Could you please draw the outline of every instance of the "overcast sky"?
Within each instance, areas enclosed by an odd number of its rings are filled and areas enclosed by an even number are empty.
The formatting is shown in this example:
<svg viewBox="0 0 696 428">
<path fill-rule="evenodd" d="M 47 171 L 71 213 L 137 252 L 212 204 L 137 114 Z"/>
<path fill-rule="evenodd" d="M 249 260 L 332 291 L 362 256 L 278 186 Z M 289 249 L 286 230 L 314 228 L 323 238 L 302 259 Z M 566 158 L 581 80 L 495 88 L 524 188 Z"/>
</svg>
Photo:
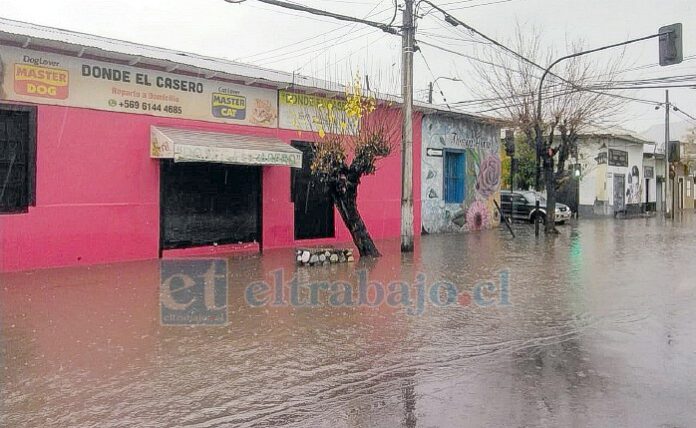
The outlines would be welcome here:
<svg viewBox="0 0 696 428">
<path fill-rule="evenodd" d="M 367 74 L 390 92 L 398 93 L 400 74 L 400 38 L 372 28 L 282 9 L 252 0 L 239 4 L 230 4 L 220 0 L 120 0 L 35 0 L 30 2 L 5 1 L 0 13 L 2 17 L 200 54 L 252 63 L 276 69 L 344 81 L 354 72 Z M 682 21 L 684 27 L 684 58 L 696 55 L 696 0 L 433 0 L 457 17 L 484 33 L 504 43 L 511 43 L 517 24 L 526 29 L 535 28 L 542 32 L 542 43 L 562 56 L 567 53 L 568 43 L 581 40 L 590 48 L 656 33 L 660 26 Z M 415 86 L 417 98 L 424 99 L 428 82 L 439 76 L 459 76 L 471 85 L 471 60 L 422 45 L 422 53 L 415 56 Z M 626 69 L 641 68 L 621 75 L 622 79 L 639 79 L 680 75 L 696 75 L 696 58 L 668 67 L 650 66 L 657 63 L 657 39 L 633 45 L 625 51 L 624 64 Z M 446 25 L 434 11 L 418 20 L 418 38 L 466 54 L 490 48 L 480 43 L 481 39 Z M 393 0 L 294 0 L 302 4 L 381 22 L 390 22 L 394 13 Z M 664 112 L 648 105 L 628 102 L 622 125 L 640 132 L 664 120 Z M 696 118 L 696 89 L 676 88 L 670 90 L 671 101 Z M 449 103 L 475 98 L 465 83 L 442 80 L 438 82 Z M 623 94 L 657 101 L 664 100 L 664 90 L 639 90 Z M 442 103 L 443 97 L 436 91 L 435 102 Z M 674 121 L 684 120 L 682 115 L 675 114 Z M 599 62 L 607 57 L 597 56 Z M 400 12 L 395 23 L 400 23 Z"/>
</svg>

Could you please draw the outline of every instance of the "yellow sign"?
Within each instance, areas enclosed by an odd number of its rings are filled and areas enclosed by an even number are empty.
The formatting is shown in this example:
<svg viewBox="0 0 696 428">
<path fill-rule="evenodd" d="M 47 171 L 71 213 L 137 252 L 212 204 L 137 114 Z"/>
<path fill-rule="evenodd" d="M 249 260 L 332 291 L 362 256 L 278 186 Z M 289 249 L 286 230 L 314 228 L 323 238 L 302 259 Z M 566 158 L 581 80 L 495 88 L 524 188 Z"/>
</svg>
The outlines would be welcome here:
<svg viewBox="0 0 696 428">
<path fill-rule="evenodd" d="M 0 45 L 0 100 L 50 104 L 122 112 L 276 128 L 278 124 L 277 90 L 245 86 L 134 67 L 82 59 L 75 57 L 29 50 Z"/>
<path fill-rule="evenodd" d="M 279 117 L 279 128 L 315 132 L 320 134 L 329 133 L 355 133 L 358 129 L 358 122 L 356 118 L 348 117 L 346 110 L 346 100 L 329 98 L 284 91 L 279 91 L 280 108 Z"/>
<path fill-rule="evenodd" d="M 66 99 L 68 96 L 68 83 L 69 71 L 62 69 L 40 67 L 32 65 L 22 64 L 15 64 L 14 71 L 15 90 L 18 94 L 32 96 L 57 99 Z"/>
</svg>

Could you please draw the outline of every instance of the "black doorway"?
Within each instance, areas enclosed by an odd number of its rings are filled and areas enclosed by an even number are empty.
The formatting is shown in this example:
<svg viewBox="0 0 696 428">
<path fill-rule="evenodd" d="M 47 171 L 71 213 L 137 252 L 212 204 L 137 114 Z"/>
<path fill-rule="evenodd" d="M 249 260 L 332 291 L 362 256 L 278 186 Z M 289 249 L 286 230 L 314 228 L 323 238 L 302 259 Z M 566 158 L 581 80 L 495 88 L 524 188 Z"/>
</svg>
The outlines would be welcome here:
<svg viewBox="0 0 696 428">
<path fill-rule="evenodd" d="M 291 174 L 291 197 L 294 204 L 294 233 L 295 239 L 306 239 L 327 238 L 335 236 L 334 223 L 334 211 L 333 202 L 325 186 L 316 179 L 311 172 L 311 165 L 313 158 L 313 152 L 310 144 L 305 142 L 292 142 L 292 146 L 302 151 L 303 157 L 301 169 L 293 168 Z"/>
<path fill-rule="evenodd" d="M 230 165 L 211 163 L 175 163 L 171 160 L 161 160 L 161 249 L 169 249 L 224 244 L 259 242 L 261 234 L 261 167 Z"/>
</svg>

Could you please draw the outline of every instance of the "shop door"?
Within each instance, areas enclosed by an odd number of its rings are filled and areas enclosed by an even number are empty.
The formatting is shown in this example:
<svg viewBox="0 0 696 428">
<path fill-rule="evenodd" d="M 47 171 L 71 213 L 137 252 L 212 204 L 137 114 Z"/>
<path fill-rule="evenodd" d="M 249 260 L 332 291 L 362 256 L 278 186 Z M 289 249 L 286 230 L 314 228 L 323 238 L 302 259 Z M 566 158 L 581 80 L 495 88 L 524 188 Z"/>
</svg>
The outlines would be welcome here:
<svg viewBox="0 0 696 428">
<path fill-rule="evenodd" d="M 614 211 L 625 211 L 625 175 L 621 174 L 613 174 L 614 192 Z"/>
<path fill-rule="evenodd" d="M 291 174 L 291 195 L 294 206 L 294 234 L 296 240 L 334 237 L 334 209 L 333 202 L 325 186 L 316 179 L 311 172 L 311 164 L 313 157 L 313 152 L 309 143 L 301 142 L 293 142 L 292 146 L 302 151 L 303 155 L 302 169 L 293 168 Z"/>
<path fill-rule="evenodd" d="M 223 244 L 260 242 L 261 187 L 261 166 L 242 166 L 211 163 L 175 163 L 170 160 L 163 160 L 161 166 L 161 245 L 163 249 L 181 248 Z"/>
<path fill-rule="evenodd" d="M 656 209 L 659 211 L 663 211 L 664 209 L 663 192 L 663 184 L 659 182 L 657 182 L 656 189 Z"/>
</svg>

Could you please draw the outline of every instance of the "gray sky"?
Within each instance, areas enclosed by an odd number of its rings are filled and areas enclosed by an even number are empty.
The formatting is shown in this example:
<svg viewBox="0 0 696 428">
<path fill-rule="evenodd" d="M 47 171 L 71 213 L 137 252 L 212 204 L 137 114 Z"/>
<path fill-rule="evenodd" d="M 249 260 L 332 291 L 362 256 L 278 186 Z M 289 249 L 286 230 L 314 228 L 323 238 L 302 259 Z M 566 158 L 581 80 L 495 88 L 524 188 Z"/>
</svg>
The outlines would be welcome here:
<svg viewBox="0 0 696 428">
<path fill-rule="evenodd" d="M 35 0 L 31 2 L 12 1 L 0 11 L 1 17 L 206 55 L 243 61 L 285 71 L 292 71 L 345 82 L 355 72 L 367 74 L 384 89 L 398 93 L 400 77 L 400 39 L 375 29 L 282 9 L 250 0 L 240 4 L 229 4 L 221 0 L 123 0 L 119 1 L 97 0 Z M 696 0 L 433 0 L 457 17 L 486 34 L 504 43 L 511 43 L 517 23 L 527 29 L 535 28 L 542 32 L 543 44 L 561 55 L 567 54 L 567 43 L 581 39 L 590 48 L 656 33 L 660 26 L 682 21 L 684 27 L 684 57 L 696 56 Z M 466 80 L 472 73 L 470 60 L 422 45 L 423 56 L 415 54 L 415 96 L 423 100 L 428 82 L 435 76 L 459 76 Z M 696 75 L 696 58 L 672 67 L 648 67 L 657 63 L 657 40 L 634 44 L 625 50 L 625 69 L 641 68 L 621 75 L 623 79 L 639 79 L 680 75 Z M 435 12 L 419 19 L 419 38 L 468 55 L 487 46 L 478 43 L 481 39 L 445 25 Z M 388 23 L 394 14 L 393 0 L 296 0 L 297 3 Z M 641 131 L 664 120 L 664 111 L 645 104 L 627 103 L 623 123 L 628 128 Z M 696 89 L 675 88 L 670 90 L 670 98 L 683 110 L 696 118 Z M 440 86 L 450 103 L 475 98 L 463 83 L 440 80 Z M 658 101 L 664 100 L 664 90 L 639 90 L 623 94 Z M 684 120 L 681 115 L 674 114 L 674 121 Z M 435 102 L 443 102 L 442 97 L 436 93 Z M 596 60 L 602 62 L 607 56 L 597 55 Z M 400 23 L 400 13 L 395 22 Z"/>
</svg>

